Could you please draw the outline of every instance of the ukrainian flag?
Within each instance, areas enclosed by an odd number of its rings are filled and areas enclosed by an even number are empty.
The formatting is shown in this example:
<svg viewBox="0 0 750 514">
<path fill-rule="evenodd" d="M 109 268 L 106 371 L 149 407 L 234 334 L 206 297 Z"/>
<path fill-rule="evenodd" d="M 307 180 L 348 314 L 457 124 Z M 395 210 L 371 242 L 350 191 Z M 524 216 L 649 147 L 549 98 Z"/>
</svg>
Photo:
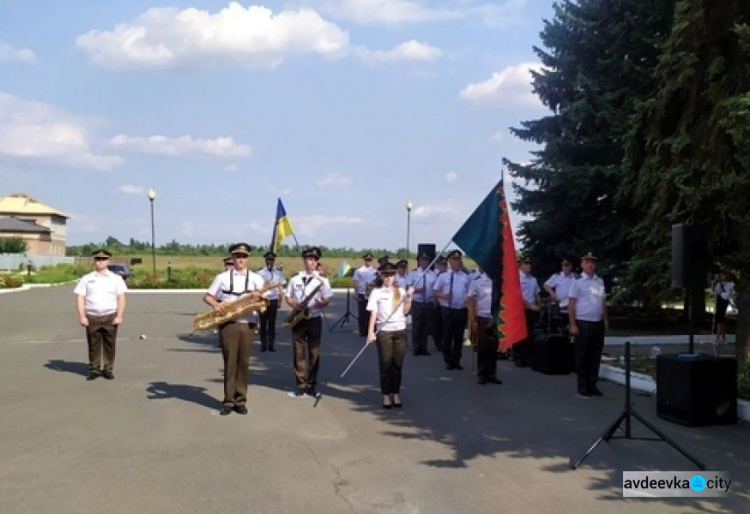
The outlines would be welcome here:
<svg viewBox="0 0 750 514">
<path fill-rule="evenodd" d="M 276 218 L 273 230 L 271 245 L 271 249 L 274 253 L 278 253 L 278 249 L 285 238 L 293 234 L 293 230 L 290 219 L 287 215 L 286 211 L 280 198 L 278 200 L 277 207 Z"/>
</svg>

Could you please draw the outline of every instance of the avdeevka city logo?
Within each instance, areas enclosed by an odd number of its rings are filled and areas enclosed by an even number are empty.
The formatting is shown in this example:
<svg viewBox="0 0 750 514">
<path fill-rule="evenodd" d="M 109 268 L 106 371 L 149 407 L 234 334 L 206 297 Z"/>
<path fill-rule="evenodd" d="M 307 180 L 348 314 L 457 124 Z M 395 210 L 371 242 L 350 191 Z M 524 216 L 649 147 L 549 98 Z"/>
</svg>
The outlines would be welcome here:
<svg viewBox="0 0 750 514">
<path fill-rule="evenodd" d="M 706 487 L 706 481 L 704 477 L 700 475 L 694 475 L 690 480 L 690 488 L 697 492 L 702 492 Z"/>
</svg>

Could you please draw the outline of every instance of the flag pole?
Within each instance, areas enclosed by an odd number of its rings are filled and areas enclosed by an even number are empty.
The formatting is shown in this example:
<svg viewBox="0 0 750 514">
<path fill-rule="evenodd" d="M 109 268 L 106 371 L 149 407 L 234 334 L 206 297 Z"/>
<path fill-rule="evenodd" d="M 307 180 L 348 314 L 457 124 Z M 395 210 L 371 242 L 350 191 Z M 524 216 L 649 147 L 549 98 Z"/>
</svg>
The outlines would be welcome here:
<svg viewBox="0 0 750 514">
<path fill-rule="evenodd" d="M 428 269 L 434 264 L 439 256 L 450 246 L 452 239 L 451 239 L 440 252 L 436 252 L 435 256 L 422 273 L 417 278 L 417 283 L 426 274 Z M 340 378 L 343 378 L 354 364 L 364 352 L 365 350 L 371 343 L 366 341 L 364 345 L 340 376 Z M 406 299 L 406 295 L 404 295 L 396 306 L 382 324 L 381 327 L 385 325 Z M 378 328 L 375 332 L 375 336 L 382 330 Z"/>
</svg>

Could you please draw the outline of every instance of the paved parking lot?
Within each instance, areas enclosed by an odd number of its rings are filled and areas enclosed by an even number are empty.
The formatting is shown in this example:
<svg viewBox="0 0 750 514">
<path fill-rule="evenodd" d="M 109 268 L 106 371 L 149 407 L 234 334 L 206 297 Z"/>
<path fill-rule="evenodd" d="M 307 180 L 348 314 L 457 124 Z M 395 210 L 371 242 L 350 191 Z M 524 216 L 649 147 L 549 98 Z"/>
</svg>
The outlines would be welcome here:
<svg viewBox="0 0 750 514">
<path fill-rule="evenodd" d="M 718 500 L 622 499 L 622 470 L 693 470 L 692 464 L 665 443 L 621 440 L 601 445 L 577 471 L 568 467 L 569 458 L 580 455 L 622 411 L 623 387 L 604 383 L 604 399 L 578 400 L 573 376 L 548 376 L 500 362 L 501 386 L 477 385 L 471 372 L 471 349 L 464 348 L 465 371 L 444 371 L 441 356 L 406 357 L 403 410 L 383 410 L 379 405 L 376 352 L 370 348 L 345 378 L 339 376 L 363 344 L 352 322 L 324 335 L 321 360 L 322 398 L 317 405 L 310 399 L 291 399 L 286 395 L 294 386 L 289 332 L 279 327 L 278 353 L 260 353 L 256 344 L 251 359 L 248 416 L 217 416 L 222 394 L 222 359 L 213 334 L 189 336 L 192 317 L 204 308 L 200 294 L 131 294 L 118 348 L 114 381 L 87 381 L 86 345 L 74 315 L 72 285 L 0 295 L 0 506 L 2 513 L 310 513 L 485 513 L 594 512 L 625 513 L 746 512 L 750 501 L 750 431 L 747 424 L 698 428 L 682 427 L 656 418 L 654 397 L 635 396 L 637 410 L 714 470 L 732 472 L 732 497 Z M 338 294 L 326 317 L 330 325 L 342 315 L 343 296 Z"/>
</svg>

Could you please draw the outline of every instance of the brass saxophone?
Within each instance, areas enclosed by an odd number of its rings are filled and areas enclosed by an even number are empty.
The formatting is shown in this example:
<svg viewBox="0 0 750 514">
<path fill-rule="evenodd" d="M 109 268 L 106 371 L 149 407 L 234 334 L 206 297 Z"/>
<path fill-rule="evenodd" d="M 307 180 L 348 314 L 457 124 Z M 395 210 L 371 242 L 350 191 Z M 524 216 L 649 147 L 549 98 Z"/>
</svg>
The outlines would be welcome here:
<svg viewBox="0 0 750 514">
<path fill-rule="evenodd" d="M 193 332 L 206 331 L 216 328 L 223 324 L 234 320 L 247 314 L 252 311 L 264 312 L 268 305 L 268 301 L 265 297 L 255 301 L 251 296 L 247 295 L 234 300 L 223 303 L 223 313 L 213 310 L 196 315 L 193 321 Z M 278 286 L 278 282 L 268 282 L 263 288 L 259 290 L 262 295 L 273 288 Z"/>
<path fill-rule="evenodd" d="M 283 327 L 293 330 L 296 325 L 302 321 L 310 318 L 311 314 L 308 304 L 323 285 L 323 282 L 318 279 L 319 283 L 302 301 L 300 305 L 303 309 L 299 310 L 292 310 L 283 323 Z"/>
</svg>

